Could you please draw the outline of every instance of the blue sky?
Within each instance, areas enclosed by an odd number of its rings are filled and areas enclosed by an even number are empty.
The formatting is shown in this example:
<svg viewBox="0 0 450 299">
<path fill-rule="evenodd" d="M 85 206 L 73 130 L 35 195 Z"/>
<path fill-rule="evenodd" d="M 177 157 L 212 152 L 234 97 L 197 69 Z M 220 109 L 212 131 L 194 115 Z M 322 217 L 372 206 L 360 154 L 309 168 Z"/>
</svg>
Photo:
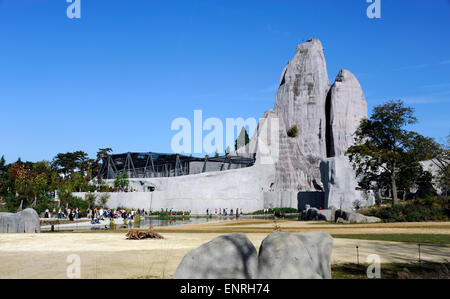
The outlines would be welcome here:
<svg viewBox="0 0 450 299">
<path fill-rule="evenodd" d="M 349 69 L 356 75 L 363 88 L 370 108 L 392 99 L 401 99 L 415 108 L 419 123 L 412 128 L 439 141 L 449 134 L 450 82 L 450 0 L 381 0 L 382 19 L 369 19 L 366 15 L 366 0 L 258 0 L 153 1 L 149 0 L 81 0 L 82 19 L 69 19 L 66 15 L 66 0 L 0 0 L 0 153 L 10 163 L 20 157 L 25 161 L 50 160 L 59 152 L 83 150 L 94 156 L 99 147 L 112 147 L 115 152 L 140 151 L 171 152 L 170 142 L 175 132 L 170 129 L 172 120 L 178 117 L 193 118 L 193 109 L 203 109 L 203 117 L 234 118 L 261 117 L 264 111 L 273 108 L 277 84 L 282 68 L 294 55 L 296 45 L 312 37 L 318 37 L 323 43 L 331 83 L 341 68 Z"/>
</svg>

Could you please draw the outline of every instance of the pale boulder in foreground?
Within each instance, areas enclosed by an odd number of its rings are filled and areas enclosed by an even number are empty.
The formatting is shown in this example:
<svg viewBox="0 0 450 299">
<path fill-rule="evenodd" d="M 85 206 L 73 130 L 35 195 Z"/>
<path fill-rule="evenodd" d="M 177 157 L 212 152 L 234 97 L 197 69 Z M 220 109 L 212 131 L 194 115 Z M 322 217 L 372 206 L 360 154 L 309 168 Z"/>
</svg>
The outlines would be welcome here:
<svg viewBox="0 0 450 299">
<path fill-rule="evenodd" d="M 40 233 L 40 223 L 39 216 L 34 209 L 26 209 L 22 211 L 17 213 L 0 213 L 0 233 Z"/>
<path fill-rule="evenodd" d="M 178 267 L 174 276 L 175 279 L 331 279 L 331 255 L 333 244 L 333 238 L 327 233 L 310 233 L 294 234 L 283 232 L 273 232 L 263 240 L 258 257 L 255 248 L 244 234 L 232 234 L 220 236 L 205 244 L 189 252 L 183 259 Z"/>
<path fill-rule="evenodd" d="M 294 234 L 283 232 L 274 232 L 265 238 L 261 245 L 258 260 L 258 279 L 331 279 L 331 256 L 333 244 L 333 238 L 327 233 L 302 233 Z"/>
<path fill-rule="evenodd" d="M 257 253 L 255 248 L 248 238 L 243 234 L 235 233 L 220 236 L 201 246 L 191 251 L 185 256 L 175 272 L 174 279 L 252 279 L 256 277 L 257 263 Z"/>
</svg>

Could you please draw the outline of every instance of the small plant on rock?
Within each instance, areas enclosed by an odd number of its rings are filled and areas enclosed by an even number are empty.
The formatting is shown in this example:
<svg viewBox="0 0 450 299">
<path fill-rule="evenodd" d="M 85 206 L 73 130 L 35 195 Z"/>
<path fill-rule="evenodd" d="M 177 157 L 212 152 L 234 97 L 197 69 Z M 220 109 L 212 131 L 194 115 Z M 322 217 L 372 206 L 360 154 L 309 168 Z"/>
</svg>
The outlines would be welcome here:
<svg viewBox="0 0 450 299">
<path fill-rule="evenodd" d="M 295 125 L 293 126 L 287 131 L 287 135 L 292 138 L 294 138 L 298 136 L 298 127 Z"/>
</svg>

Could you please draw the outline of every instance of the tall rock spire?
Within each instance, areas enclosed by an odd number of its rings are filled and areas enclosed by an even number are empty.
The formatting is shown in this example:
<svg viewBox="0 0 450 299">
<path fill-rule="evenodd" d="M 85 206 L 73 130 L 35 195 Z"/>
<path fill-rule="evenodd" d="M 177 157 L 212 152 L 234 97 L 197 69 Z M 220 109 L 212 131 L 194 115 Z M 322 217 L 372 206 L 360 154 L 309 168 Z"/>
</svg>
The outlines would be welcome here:
<svg viewBox="0 0 450 299">
<path fill-rule="evenodd" d="M 332 157 L 344 155 L 347 149 L 354 144 L 354 134 L 363 118 L 367 118 L 367 104 L 360 84 L 354 75 L 349 70 L 341 70 L 338 75 L 332 87 L 328 98 L 327 109 L 329 109 L 329 135 L 330 141 L 328 145 L 328 156 Z"/>
<path fill-rule="evenodd" d="M 277 93 L 274 110 L 283 120 L 287 129 L 295 125 L 298 129 L 298 135 L 296 138 L 300 148 L 301 153 L 306 156 L 311 156 L 324 159 L 327 155 L 326 144 L 326 120 L 325 107 L 326 97 L 330 87 L 322 44 L 318 39 L 312 39 L 305 43 L 298 45 L 295 56 L 284 69 L 281 76 L 279 89 Z"/>
<path fill-rule="evenodd" d="M 320 162 L 329 157 L 340 156 L 344 155 L 349 146 L 353 145 L 353 135 L 362 119 L 367 117 L 367 105 L 359 82 L 351 72 L 345 70 L 341 70 L 334 84 L 330 87 L 325 59 L 321 42 L 317 39 L 313 39 L 297 46 L 296 53 L 294 57 L 282 71 L 274 109 L 266 112 L 263 118 L 264 121 L 279 119 L 278 135 L 279 139 L 279 157 L 274 164 L 274 180 L 270 187 L 275 190 L 324 191 L 323 179 L 319 168 Z M 251 152 L 255 152 L 257 133 L 247 147 Z M 293 126 L 297 126 L 298 131 L 297 135 L 288 136 L 287 131 Z M 331 184 L 330 180 L 326 180 L 325 184 Z"/>
</svg>

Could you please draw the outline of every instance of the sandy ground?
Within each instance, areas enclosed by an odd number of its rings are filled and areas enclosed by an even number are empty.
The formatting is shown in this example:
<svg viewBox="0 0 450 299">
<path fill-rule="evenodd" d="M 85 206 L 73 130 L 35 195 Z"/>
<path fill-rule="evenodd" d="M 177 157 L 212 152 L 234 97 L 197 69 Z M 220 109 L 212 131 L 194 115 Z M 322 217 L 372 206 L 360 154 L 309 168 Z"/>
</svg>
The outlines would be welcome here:
<svg viewBox="0 0 450 299">
<path fill-rule="evenodd" d="M 166 238 L 162 240 L 126 240 L 124 233 L 55 233 L 29 234 L 0 234 L 0 278 L 67 278 L 67 272 L 76 260 L 72 259 L 74 254 L 80 258 L 81 278 L 172 278 L 177 266 L 187 252 L 222 234 L 213 230 L 243 231 L 258 249 L 261 242 L 273 229 L 273 222 L 249 221 L 187 225 L 157 229 Z M 359 246 L 359 259 L 361 263 L 366 262 L 367 255 L 378 254 L 383 262 L 410 262 L 418 260 L 418 245 L 411 243 L 357 240 L 335 238 L 332 256 L 332 263 L 357 262 L 356 246 Z M 306 223 L 294 221 L 278 222 L 283 231 L 327 231 L 335 233 L 394 232 L 450 233 L 449 223 L 392 224 L 362 225 L 357 226 L 341 225 L 332 225 L 320 223 Z M 421 246 L 421 256 L 423 260 L 441 262 L 450 261 L 450 245 L 430 245 Z M 253 232 L 259 229 L 266 232 Z"/>
<path fill-rule="evenodd" d="M 311 222 L 282 220 L 278 220 L 276 223 L 272 220 L 251 220 L 227 221 L 166 227 L 157 228 L 160 232 L 212 232 L 223 233 L 231 231 L 235 232 L 254 233 L 271 233 L 277 224 L 283 231 L 290 232 L 303 232 L 324 231 L 333 234 L 363 234 L 368 233 L 373 234 L 377 233 L 392 234 L 414 233 L 441 234 L 450 234 L 450 222 L 394 223 L 358 224 L 331 224 L 323 222 Z"/>
</svg>

